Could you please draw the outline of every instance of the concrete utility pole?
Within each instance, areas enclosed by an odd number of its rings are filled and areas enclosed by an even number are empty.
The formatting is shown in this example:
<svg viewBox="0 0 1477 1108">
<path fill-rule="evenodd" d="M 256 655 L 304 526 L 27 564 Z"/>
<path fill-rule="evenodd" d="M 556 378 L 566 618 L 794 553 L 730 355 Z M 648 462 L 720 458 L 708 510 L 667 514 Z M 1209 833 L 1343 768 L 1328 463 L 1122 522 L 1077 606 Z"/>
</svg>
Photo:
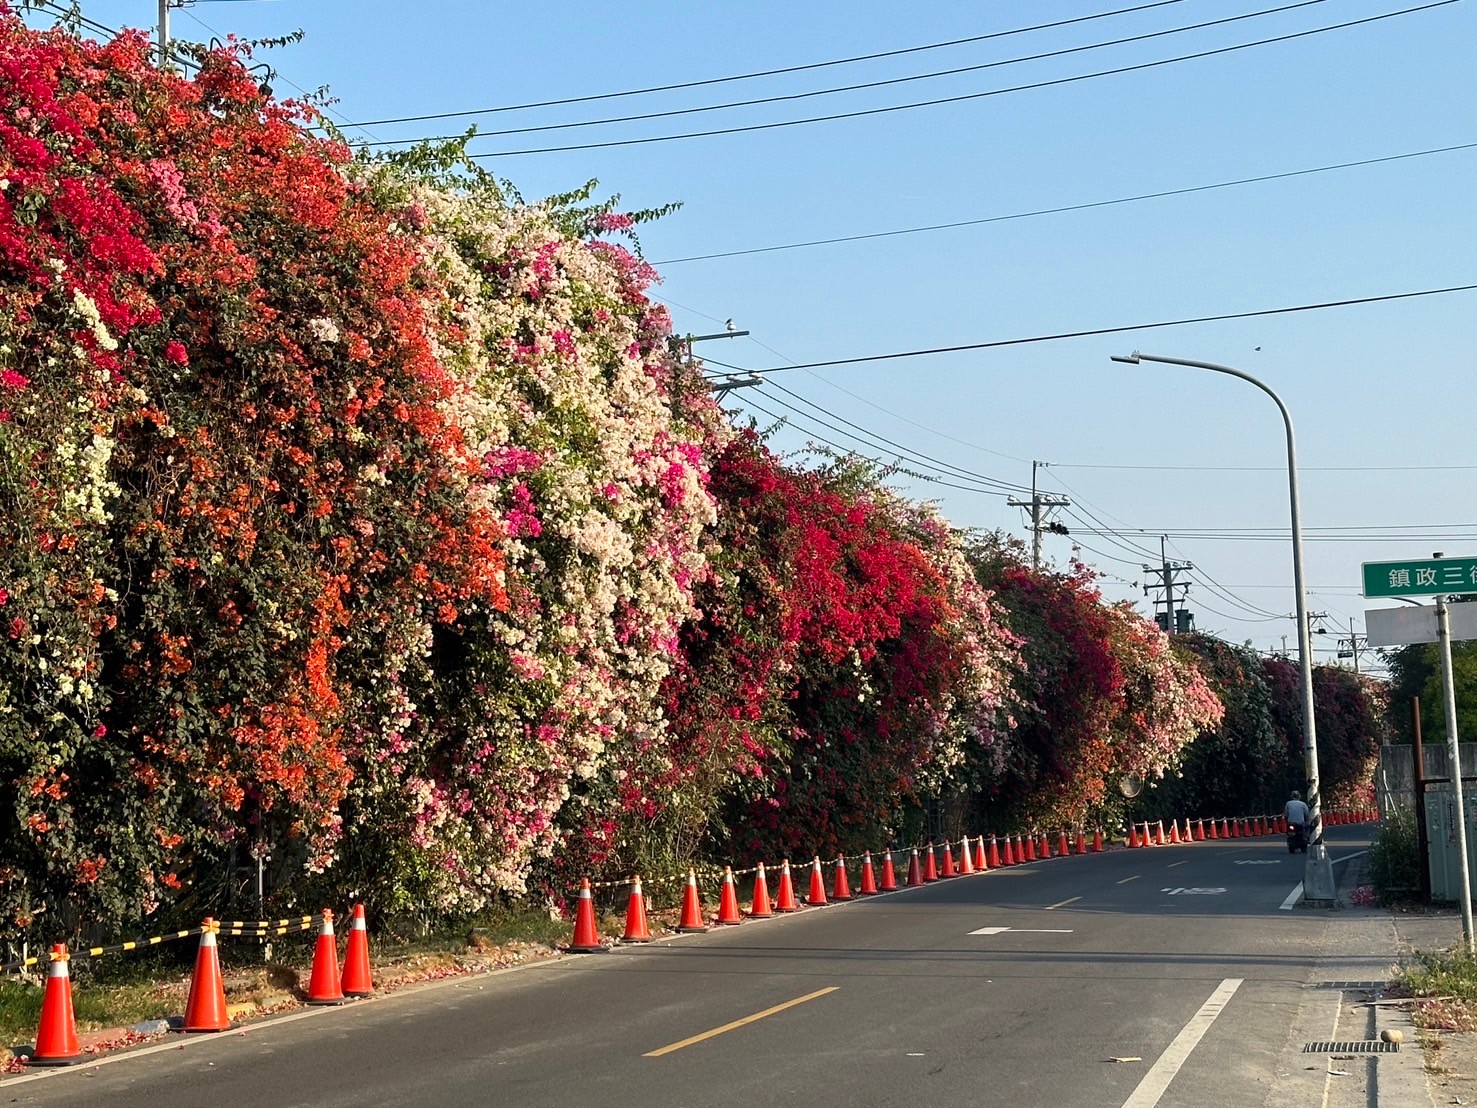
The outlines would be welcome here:
<svg viewBox="0 0 1477 1108">
<path fill-rule="evenodd" d="M 1369 649 L 1367 636 L 1357 633 L 1353 617 L 1349 617 L 1349 635 L 1347 639 L 1342 638 L 1338 639 L 1338 657 L 1343 659 L 1346 655 L 1352 658 L 1353 670 L 1357 676 L 1360 672 L 1360 660 L 1362 653 Z"/>
<path fill-rule="evenodd" d="M 169 12 L 170 0 L 158 0 L 158 33 L 157 37 L 158 49 L 158 64 L 161 69 L 165 67 L 168 59 L 170 38 L 169 19 Z"/>
<path fill-rule="evenodd" d="M 1451 646 L 1452 636 L 1447 598 L 1444 594 L 1436 596 L 1437 631 L 1443 679 L 1445 716 L 1449 755 L 1449 772 L 1455 809 L 1455 820 L 1460 862 L 1460 884 L 1464 931 L 1468 953 L 1477 953 L 1477 935 L 1474 930 L 1471 884 L 1470 880 L 1466 809 L 1463 793 L 1463 775 L 1461 762 Z M 1442 553 L 1433 553 L 1433 558 L 1441 558 Z"/>
<path fill-rule="evenodd" d="M 1033 536 L 1032 550 L 1033 568 L 1039 569 L 1041 564 L 1042 532 L 1053 528 L 1046 522 L 1046 516 L 1052 508 L 1070 506 L 1071 502 L 1067 496 L 1040 493 L 1037 489 L 1037 472 L 1039 467 L 1046 464 L 1032 460 L 1032 487 L 1031 498 L 1028 502 L 1015 497 L 1007 498 L 1007 505 L 1029 509 L 1031 513 L 1031 528 Z"/>
<path fill-rule="evenodd" d="M 1155 585 L 1145 584 L 1143 588 L 1146 595 L 1153 591 L 1162 591 L 1166 610 L 1166 633 L 1172 635 L 1177 633 L 1175 588 L 1180 587 L 1186 590 L 1185 599 L 1188 599 L 1188 584 L 1176 580 L 1176 575 L 1194 568 L 1190 562 L 1171 562 L 1167 556 L 1167 536 L 1161 536 L 1161 567 L 1157 568 L 1146 564 L 1142 566 L 1144 573 L 1158 575 L 1160 584 Z M 1155 600 L 1155 607 L 1157 615 L 1158 600 Z"/>
</svg>

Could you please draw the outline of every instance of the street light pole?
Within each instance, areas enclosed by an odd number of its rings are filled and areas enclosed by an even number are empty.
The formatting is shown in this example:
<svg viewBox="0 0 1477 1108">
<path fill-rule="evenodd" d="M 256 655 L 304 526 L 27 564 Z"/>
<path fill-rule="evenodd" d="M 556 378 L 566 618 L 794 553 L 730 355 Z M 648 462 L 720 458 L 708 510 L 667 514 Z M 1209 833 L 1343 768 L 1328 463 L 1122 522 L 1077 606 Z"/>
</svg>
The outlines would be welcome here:
<svg viewBox="0 0 1477 1108">
<path fill-rule="evenodd" d="M 1304 735 L 1303 749 L 1313 841 L 1309 848 L 1303 887 L 1304 903 L 1331 907 L 1336 896 L 1331 867 L 1322 837 L 1322 822 L 1313 692 L 1311 634 L 1308 620 L 1303 561 L 1299 489 L 1293 424 L 1289 412 L 1280 397 L 1266 384 L 1249 374 L 1217 363 L 1142 354 L 1137 351 L 1128 356 L 1113 356 L 1112 360 L 1136 365 L 1144 361 L 1195 368 L 1236 377 L 1260 389 L 1274 401 L 1283 419 L 1286 437 L 1293 564 L 1301 676 Z"/>
</svg>

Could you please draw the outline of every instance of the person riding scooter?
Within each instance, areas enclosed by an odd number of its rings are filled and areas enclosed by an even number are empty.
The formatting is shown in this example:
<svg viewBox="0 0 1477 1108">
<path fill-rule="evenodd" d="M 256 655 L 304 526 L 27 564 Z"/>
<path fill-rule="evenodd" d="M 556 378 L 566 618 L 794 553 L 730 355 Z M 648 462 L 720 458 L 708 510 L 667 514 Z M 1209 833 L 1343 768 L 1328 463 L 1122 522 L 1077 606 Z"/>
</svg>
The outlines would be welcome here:
<svg viewBox="0 0 1477 1108">
<path fill-rule="evenodd" d="M 1311 838 L 1310 813 L 1308 806 L 1301 798 L 1300 792 L 1294 790 L 1285 807 L 1285 816 L 1288 829 L 1288 852 L 1306 851 Z"/>
</svg>

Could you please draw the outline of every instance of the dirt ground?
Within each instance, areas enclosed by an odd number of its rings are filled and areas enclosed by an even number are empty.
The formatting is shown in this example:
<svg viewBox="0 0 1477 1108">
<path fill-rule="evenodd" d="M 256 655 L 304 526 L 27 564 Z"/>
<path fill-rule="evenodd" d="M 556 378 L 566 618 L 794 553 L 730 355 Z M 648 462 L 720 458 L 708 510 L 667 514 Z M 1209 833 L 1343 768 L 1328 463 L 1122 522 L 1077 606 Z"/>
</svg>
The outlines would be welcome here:
<svg viewBox="0 0 1477 1108">
<path fill-rule="evenodd" d="M 1425 1051 L 1429 1087 L 1436 1104 L 1477 1105 L 1477 1032 L 1423 1031 L 1421 1035 Z"/>
</svg>

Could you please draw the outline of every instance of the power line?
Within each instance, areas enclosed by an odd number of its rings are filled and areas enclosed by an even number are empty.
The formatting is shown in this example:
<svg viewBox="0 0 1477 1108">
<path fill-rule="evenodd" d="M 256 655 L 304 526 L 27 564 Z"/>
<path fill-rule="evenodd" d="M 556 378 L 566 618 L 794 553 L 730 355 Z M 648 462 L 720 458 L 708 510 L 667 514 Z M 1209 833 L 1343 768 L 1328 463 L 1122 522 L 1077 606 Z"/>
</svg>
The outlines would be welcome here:
<svg viewBox="0 0 1477 1108">
<path fill-rule="evenodd" d="M 1461 0 L 1432 0 L 1428 3 L 1364 18 L 1183 55 L 1059 78 L 947 97 L 797 119 L 667 135 L 471 154 L 467 158 L 482 159 L 633 146 L 762 131 L 847 119 L 870 117 L 927 107 L 967 102 L 1013 93 L 1067 85 L 1099 78 L 1149 70 L 1169 65 L 1226 54 L 1382 21 L 1454 4 Z"/>
<path fill-rule="evenodd" d="M 1027 345 L 1046 342 L 1214 322 L 1292 314 L 1334 308 L 1395 301 L 1477 290 L 1477 283 L 1292 306 L 1089 329 L 1016 338 L 854 357 L 745 370 L 757 374 L 768 374 L 791 370 L 804 370 Z"/>
<path fill-rule="evenodd" d="M 487 108 L 434 113 L 366 121 L 361 125 L 372 126 L 468 117 L 550 107 L 562 106 L 702 87 L 815 70 L 930 51 L 1056 28 L 1173 5 L 1184 0 L 1158 0 L 1149 3 L 1040 24 L 917 46 L 716 78 L 712 78 L 613 92 Z"/>
<path fill-rule="evenodd" d="M 962 474 L 952 473 L 928 462 L 922 462 L 899 452 L 895 466 L 871 455 L 861 454 L 888 468 L 902 468 L 904 462 L 926 466 L 935 472 L 931 474 L 904 468 L 908 475 L 930 482 L 962 490 L 997 496 L 1008 496 L 1008 492 L 1003 489 L 975 484 L 959 484 L 960 480 L 974 482 L 982 480 L 966 471 Z M 808 423 L 820 426 L 871 449 L 877 449 L 877 444 L 828 421 L 797 408 L 773 396 L 768 396 L 770 401 Z M 862 454 L 854 448 L 816 434 L 816 440 L 843 452 Z M 783 417 L 748 398 L 744 406 L 754 408 L 773 418 L 789 421 L 791 417 Z M 812 429 L 802 428 L 809 434 L 815 434 Z M 995 479 L 985 478 L 983 480 L 993 482 Z"/>
<path fill-rule="evenodd" d="M 476 133 L 475 138 L 491 138 L 688 116 L 718 111 L 785 103 L 965 74 L 1125 45 L 1281 13 L 1328 2 L 1324 0 L 1299 0 L 1293 3 L 1234 16 L 1087 44 L 924 73 L 722 103 L 586 120 L 532 125 Z M 422 141 L 445 141 L 460 138 L 460 135 L 439 135 L 423 139 L 400 139 L 368 144 L 373 146 L 400 145 Z"/>
<path fill-rule="evenodd" d="M 1006 491 L 1029 491 L 1025 486 L 1000 479 L 949 463 L 918 451 L 872 431 L 823 408 L 801 395 L 773 381 L 771 387 L 828 416 L 886 445 L 905 452 L 933 466 L 952 471 L 957 475 L 997 486 Z"/>
<path fill-rule="evenodd" d="M 1071 469 L 1144 471 L 1245 472 L 1272 472 L 1285 475 L 1287 466 L 1219 466 L 1197 465 L 1132 465 L 1053 463 L 1056 467 Z M 1477 465 L 1413 465 L 1361 466 L 1309 466 L 1299 465 L 1299 473 L 1318 472 L 1395 472 L 1477 470 Z"/>
<path fill-rule="evenodd" d="M 862 233 L 654 261 L 654 266 L 667 266 L 699 261 L 712 260 L 903 236 L 935 231 L 957 229 L 1058 214 L 1064 214 L 1249 185 L 1461 151 L 1477 149 L 1477 142 L 1441 147 L 1180 188 L 1161 190 L 1127 196 L 972 219 L 876 232 Z"/>
</svg>

